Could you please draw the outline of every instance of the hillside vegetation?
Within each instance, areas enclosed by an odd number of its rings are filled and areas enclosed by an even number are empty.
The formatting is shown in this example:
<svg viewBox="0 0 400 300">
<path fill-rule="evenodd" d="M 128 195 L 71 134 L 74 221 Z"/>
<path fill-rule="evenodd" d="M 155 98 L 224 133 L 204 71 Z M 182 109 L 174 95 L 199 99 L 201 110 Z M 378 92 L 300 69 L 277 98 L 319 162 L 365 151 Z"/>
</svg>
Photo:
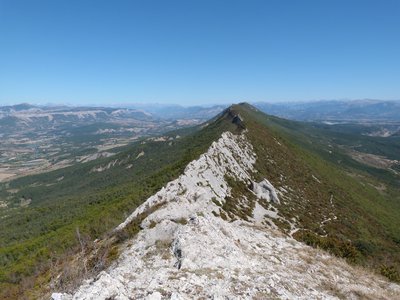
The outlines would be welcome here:
<svg viewBox="0 0 400 300">
<path fill-rule="evenodd" d="M 138 141 L 127 151 L 106 159 L 101 159 L 55 171 L 21 178 L 2 185 L 0 195 L 9 202 L 8 208 L 0 210 L 0 298 L 18 298 L 22 295 L 35 298 L 35 290 L 39 291 L 51 281 L 53 274 L 50 270 L 55 269 L 69 256 L 81 250 L 80 239 L 87 243 L 99 238 L 122 221 L 131 212 L 146 199 L 168 182 L 182 173 L 186 165 L 205 151 L 214 140 L 218 138 L 223 131 L 236 130 L 236 126 L 223 116 L 214 120 L 211 124 L 203 129 L 199 127 L 174 131 L 164 137 L 165 141 L 150 139 Z M 28 206 L 21 206 L 21 201 L 30 201 Z"/>
<path fill-rule="evenodd" d="M 317 128 L 310 124 L 290 121 L 266 115 L 247 104 L 233 106 L 233 110 L 242 116 L 258 158 L 256 166 L 261 177 L 267 177 L 275 187 L 282 187 L 289 190 L 289 195 L 277 208 L 288 220 L 295 218 L 298 230 L 293 236 L 310 245 L 320 247 L 352 262 L 371 267 L 394 280 L 399 280 L 400 252 L 400 202 L 399 177 L 395 175 L 362 165 L 353 160 L 338 148 L 334 148 L 330 157 L 325 149 L 329 132 Z M 283 223 L 279 226 L 289 232 L 290 228 L 289 224 Z M 385 191 L 378 189 L 379 184 L 383 184 L 387 187 Z"/>
<path fill-rule="evenodd" d="M 20 178 L 1 186 L 0 197 L 9 203 L 8 208 L 0 210 L 0 298 L 34 298 L 47 288 L 67 260 L 90 246 L 93 240 L 106 238 L 112 228 L 122 222 L 129 213 L 168 182 L 182 173 L 186 165 L 205 151 L 225 131 L 237 132 L 245 130 L 257 156 L 255 178 L 268 178 L 275 187 L 287 191 L 279 204 L 274 204 L 281 217 L 274 221 L 282 230 L 307 244 L 327 250 L 338 256 L 345 257 L 348 261 L 370 267 L 394 280 L 399 280 L 400 246 L 400 199 L 396 176 L 371 168 L 354 161 L 339 148 L 334 148 L 331 156 L 326 150 L 324 135 L 329 136 L 329 131 L 308 124 L 290 121 L 266 115 L 247 103 L 233 106 L 206 124 L 194 128 L 172 132 L 164 136 L 162 140 L 149 139 L 139 141 L 126 151 L 109 158 L 105 158 L 47 173 Z M 221 217 L 248 218 L 232 197 L 221 209 Z M 122 241 L 140 230 L 140 222 L 134 224 L 115 241 Z M 105 254 L 102 269 L 119 254 L 117 248 L 110 248 Z M 237 195 L 247 193 L 246 185 L 231 183 Z M 376 188 L 382 181 L 387 188 L 384 192 Z"/>
</svg>

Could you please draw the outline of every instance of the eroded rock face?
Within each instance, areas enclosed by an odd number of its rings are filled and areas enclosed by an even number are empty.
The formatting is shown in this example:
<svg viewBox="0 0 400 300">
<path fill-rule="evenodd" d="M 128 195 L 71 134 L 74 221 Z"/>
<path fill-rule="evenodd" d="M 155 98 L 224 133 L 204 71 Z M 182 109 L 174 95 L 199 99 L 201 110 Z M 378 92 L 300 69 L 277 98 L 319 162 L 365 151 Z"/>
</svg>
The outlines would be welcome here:
<svg viewBox="0 0 400 300">
<path fill-rule="evenodd" d="M 252 179 L 256 158 L 251 145 L 244 134 L 236 136 L 228 132 L 223 134 L 199 159 L 190 163 L 183 174 L 145 202 L 115 230 L 120 230 L 140 214 L 152 207 L 160 207 L 143 220 L 142 229 L 135 238 L 126 243 L 119 259 L 111 267 L 94 278 L 83 283 L 73 295 L 53 294 L 58 299 L 196 299 L 200 298 L 223 299 L 337 299 L 342 297 L 358 299 L 367 296 L 373 299 L 391 299 L 400 298 L 400 287 L 373 275 L 362 269 L 349 266 L 342 260 L 332 257 L 324 252 L 309 247 L 285 235 L 274 227 L 264 223 L 262 219 L 271 217 L 271 213 L 264 209 L 257 201 L 254 207 L 254 220 L 225 220 L 220 217 L 221 209 L 218 203 L 223 204 L 227 196 L 231 196 L 231 190 L 225 179 L 227 175 L 252 186 L 253 196 L 261 201 L 280 202 L 275 189 L 267 179 L 256 184 Z"/>
<path fill-rule="evenodd" d="M 253 189 L 252 189 L 255 194 L 256 194 L 258 198 L 267 200 L 268 202 L 272 201 L 274 203 L 279 204 L 280 202 L 276 191 L 273 185 L 266 179 L 265 179 L 261 181 L 262 182 L 252 184 Z"/>
<path fill-rule="evenodd" d="M 118 226 L 116 230 L 122 229 L 140 214 L 157 204 L 168 203 L 152 214 L 142 223 L 145 228 L 152 221 L 156 222 L 166 218 L 172 219 L 187 218 L 194 213 L 200 212 L 206 214 L 219 209 L 212 201 L 213 197 L 223 204 L 226 195 L 230 195 L 230 188 L 225 180 L 226 175 L 231 176 L 241 181 L 246 182 L 251 180 L 251 172 L 254 172 L 254 164 L 257 159 L 252 146 L 247 140 L 245 135 L 236 136 L 229 132 L 222 134 L 221 138 L 217 141 L 213 143 L 205 154 L 201 155 L 199 159 L 192 162 L 186 167 L 183 175 L 168 184 L 139 207 L 123 223 Z"/>
</svg>

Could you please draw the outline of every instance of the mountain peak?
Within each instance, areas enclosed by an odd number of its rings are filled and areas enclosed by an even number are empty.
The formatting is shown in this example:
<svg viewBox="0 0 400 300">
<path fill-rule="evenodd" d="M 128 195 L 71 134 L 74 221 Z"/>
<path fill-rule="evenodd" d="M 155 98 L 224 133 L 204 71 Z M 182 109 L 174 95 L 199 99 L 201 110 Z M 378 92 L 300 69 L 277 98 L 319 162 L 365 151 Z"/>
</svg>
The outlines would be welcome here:
<svg viewBox="0 0 400 300">
<path fill-rule="evenodd" d="M 239 111 L 236 109 L 234 108 L 237 106 L 233 105 L 226 109 L 221 113 L 222 117 L 226 118 L 232 123 L 236 125 L 239 130 L 243 130 L 246 129 L 245 125 Z"/>
</svg>

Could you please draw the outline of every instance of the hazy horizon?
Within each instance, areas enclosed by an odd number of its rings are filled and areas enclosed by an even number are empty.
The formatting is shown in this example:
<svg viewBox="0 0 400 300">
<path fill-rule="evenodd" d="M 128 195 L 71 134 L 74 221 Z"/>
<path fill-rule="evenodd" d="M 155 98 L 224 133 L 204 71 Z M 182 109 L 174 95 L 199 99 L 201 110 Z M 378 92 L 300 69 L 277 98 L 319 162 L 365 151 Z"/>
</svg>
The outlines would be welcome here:
<svg viewBox="0 0 400 300">
<path fill-rule="evenodd" d="M 41 102 L 22 102 L 0 103 L 0 107 L 9 106 L 21 105 L 26 104 L 36 106 L 51 106 L 58 107 L 56 106 L 79 107 L 107 107 L 116 108 L 120 107 L 122 108 L 127 107 L 127 108 L 135 106 L 139 107 L 142 106 L 144 107 L 155 106 L 165 107 L 170 106 L 193 107 L 196 106 L 201 107 L 224 106 L 245 102 L 252 104 L 258 104 L 262 103 L 269 104 L 297 104 L 308 103 L 331 102 L 335 101 L 338 102 L 357 102 L 361 101 L 366 102 L 370 101 L 375 102 L 400 102 L 400 100 L 394 99 L 326 99 L 322 99 L 318 100 L 290 101 L 234 101 L 223 103 L 198 103 L 188 104 L 172 102 L 166 102 L 162 103 L 158 102 L 120 102 L 122 103 L 115 102 L 98 104 L 94 103 L 63 103 Z"/>
</svg>

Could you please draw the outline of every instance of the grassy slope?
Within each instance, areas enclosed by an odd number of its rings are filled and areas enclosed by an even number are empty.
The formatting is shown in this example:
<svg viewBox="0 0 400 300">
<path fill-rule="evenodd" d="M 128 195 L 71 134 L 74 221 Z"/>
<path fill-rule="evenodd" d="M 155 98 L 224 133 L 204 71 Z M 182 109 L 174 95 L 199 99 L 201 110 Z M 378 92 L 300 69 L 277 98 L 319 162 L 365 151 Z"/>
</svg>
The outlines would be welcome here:
<svg viewBox="0 0 400 300">
<path fill-rule="evenodd" d="M 297 217 L 302 228 L 295 236 L 312 245 L 322 247 L 338 255 L 349 258 L 349 260 L 380 269 L 385 273 L 392 266 L 399 271 L 400 259 L 400 207 L 399 190 L 396 185 L 391 185 L 391 180 L 383 179 L 388 188 L 384 194 L 370 184 L 378 185 L 377 173 L 365 171 L 364 166 L 359 167 L 356 161 L 352 164 L 338 163 L 336 158 L 327 157 L 322 132 L 303 123 L 289 121 L 266 115 L 247 105 L 239 105 L 233 107 L 243 118 L 258 157 L 257 167 L 261 176 L 265 176 L 276 186 L 288 186 L 294 189 L 289 199 L 285 199 L 279 210 L 288 218 Z M 321 228 L 320 223 L 327 218 L 332 219 Z M 344 154 L 339 152 L 335 155 L 348 159 Z M 396 274 L 391 273 L 392 279 L 399 279 Z M 313 175 L 319 179 L 321 184 L 314 179 Z M 333 195 L 333 206 L 329 202 Z M 282 228 L 287 228 L 287 224 L 281 224 Z M 338 220 L 332 220 L 335 214 Z M 369 175 L 374 173 L 375 177 Z"/>
</svg>

